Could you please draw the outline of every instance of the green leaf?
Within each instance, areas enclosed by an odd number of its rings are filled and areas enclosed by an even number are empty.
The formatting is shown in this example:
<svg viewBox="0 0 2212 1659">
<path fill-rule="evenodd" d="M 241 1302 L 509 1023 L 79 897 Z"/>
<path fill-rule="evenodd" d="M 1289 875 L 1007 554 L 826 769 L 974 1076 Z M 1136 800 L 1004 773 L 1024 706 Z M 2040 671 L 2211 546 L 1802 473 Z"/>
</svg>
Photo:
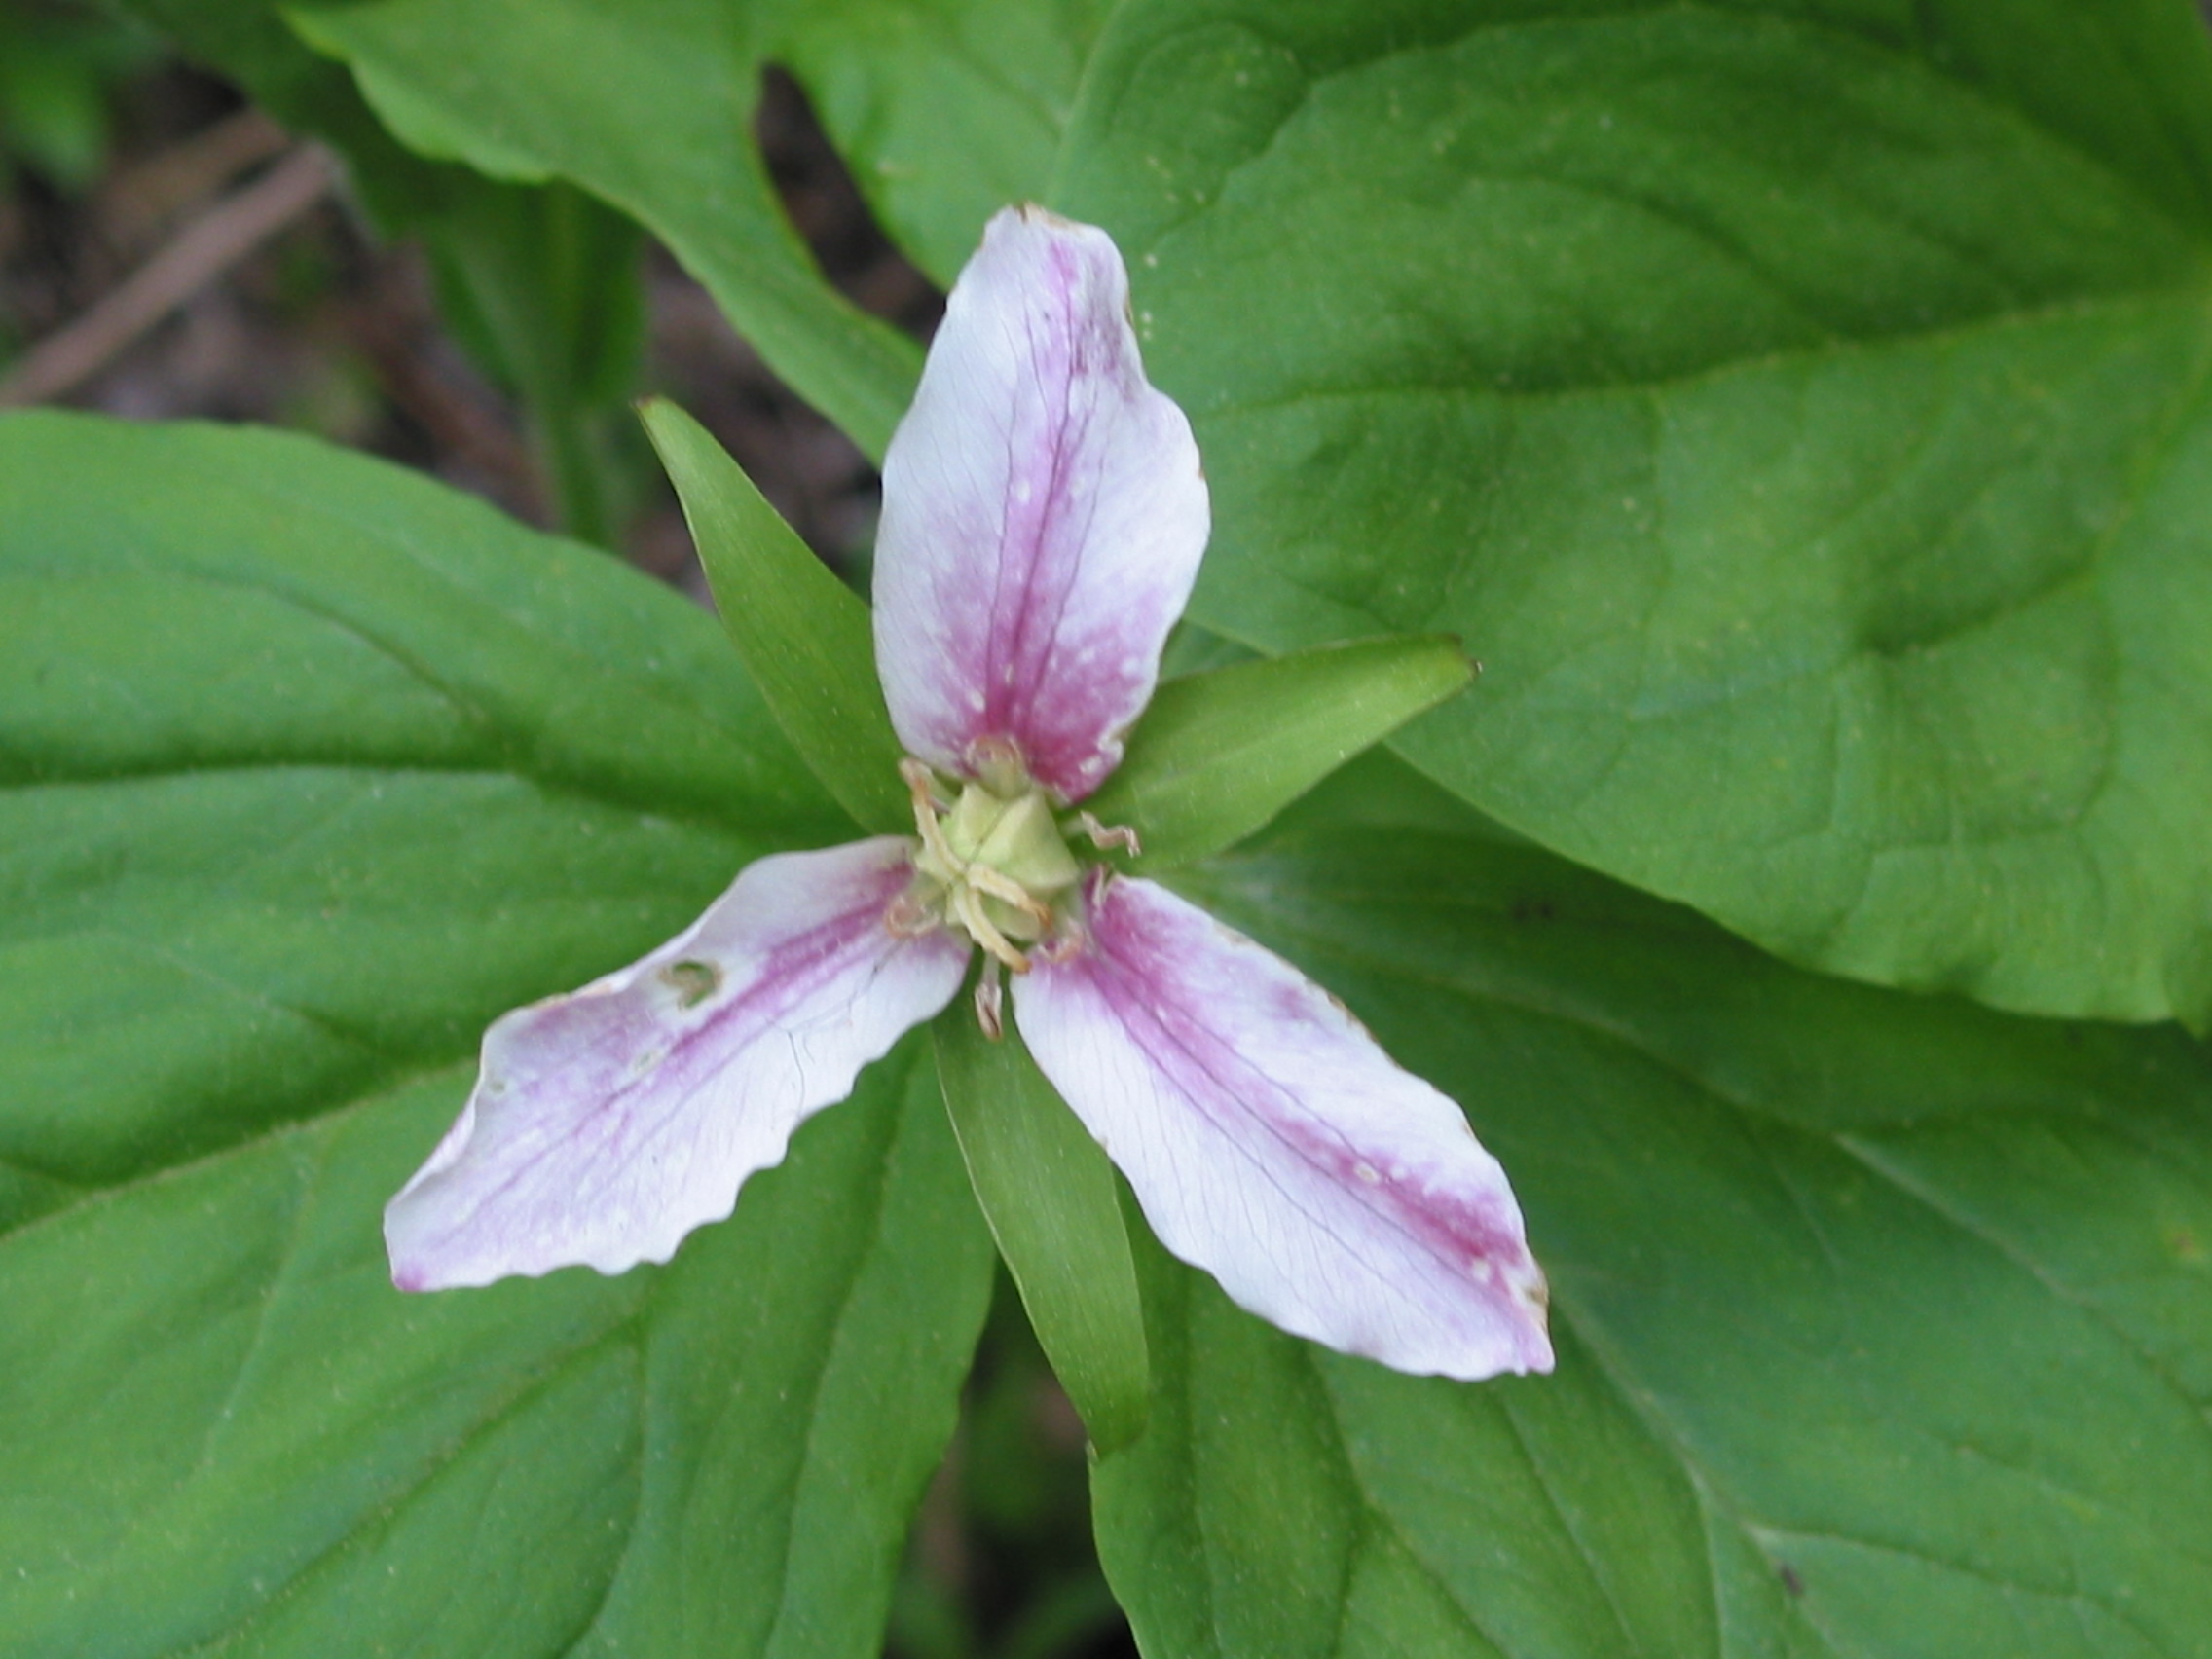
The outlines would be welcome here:
<svg viewBox="0 0 2212 1659">
<path fill-rule="evenodd" d="M 801 79 L 827 129 L 838 141 L 861 188 L 903 251 L 945 287 L 974 251 L 988 216 L 1008 204 L 1044 200 L 1091 46 L 1111 7 L 1110 0 L 808 0 L 779 9 L 770 55 Z"/>
<path fill-rule="evenodd" d="M 473 1292 L 403 1298 L 387 1283 L 378 1212 L 462 1104 L 483 1024 L 506 1007 L 576 985 L 666 939 L 759 853 L 822 838 L 842 819 L 790 752 L 708 617 L 593 551 L 530 534 L 477 503 L 387 467 L 276 435 L 18 415 L 0 427 L 0 1440 L 10 1451 L 0 1500 L 0 1622 L 12 1656 L 436 1654 L 873 1654 L 909 1509 L 940 1456 L 988 1292 L 991 1259 L 917 1042 L 867 1073 L 855 1099 L 802 1129 L 787 1164 L 749 1183 L 734 1221 L 695 1234 L 671 1267 L 604 1279 L 582 1271 Z"/>
<path fill-rule="evenodd" d="M 782 727 L 823 784 L 863 827 L 877 831 L 911 830 L 913 814 L 898 770 L 904 753 L 890 723 L 874 664 L 869 608 L 826 569 L 716 440 L 685 412 L 666 399 L 651 399 L 641 409 L 647 429 L 677 488 L 725 627 Z"/>
<path fill-rule="evenodd" d="M 460 160 L 497 177 L 534 181 L 565 177 L 636 218 L 665 241 L 779 375 L 870 453 L 878 456 L 910 396 L 921 356 L 913 343 L 849 305 L 825 282 L 781 209 L 750 131 L 768 42 L 751 7 L 699 0 L 638 0 L 612 11 L 593 0 L 381 0 L 371 4 L 296 8 L 286 14 L 308 41 L 346 59 L 370 103 L 400 140 L 425 155 Z"/>
<path fill-rule="evenodd" d="M 1283 950 L 1349 1003 L 1398 1059 L 1455 1095 L 1512 1176 L 1554 1290 L 1557 1374 L 1469 1386 L 1404 1377 L 1279 1336 L 1148 1245 L 1138 1252 L 1158 1389 L 1147 1438 L 1094 1476 L 1102 1556 L 1147 1650 L 1184 1655 L 1504 1655 L 1517 1659 L 1777 1654 L 2078 1659 L 2212 1653 L 2212 1057 L 2178 1033 L 2042 1022 L 1821 978 L 1770 962 L 1702 920 L 1530 851 L 1399 829 L 1382 859 L 1372 830 L 1285 840 L 1177 879 L 1224 918 Z"/>
<path fill-rule="evenodd" d="M 764 64 L 786 65 L 803 81 L 827 129 L 845 150 L 857 182 L 900 243 L 941 284 L 949 284 L 996 208 L 1044 197 L 1106 0 L 629 0 L 617 16 L 586 0 L 515 7 L 504 0 L 375 0 L 293 10 L 302 33 L 351 65 L 370 100 L 404 140 L 428 154 L 458 157 L 499 176 L 567 177 L 637 216 L 672 247 L 782 377 L 878 459 L 910 394 L 920 358 L 910 343 L 855 311 L 825 286 L 784 214 L 749 135 Z"/>
<path fill-rule="evenodd" d="M 943 1098 L 977 1195 L 1042 1346 L 1101 1456 L 1119 1452 L 1143 1433 L 1149 1408 L 1150 1381 L 1144 1320 L 1114 1172 L 1104 1154 L 1037 1068 L 1010 1021 L 1000 1041 L 986 1039 L 963 997 L 933 1027 Z"/>
<path fill-rule="evenodd" d="M 1130 738 L 1124 762 L 1087 805 L 1103 824 L 1135 826 L 1143 844 L 1134 866 L 1151 871 L 1200 859 L 1245 838 L 1349 759 L 1469 684 L 1474 669 L 1454 640 L 1430 639 L 1370 641 L 1228 667 L 1162 682 Z"/>
<path fill-rule="evenodd" d="M 1214 489 L 1216 535 L 1194 609 L 1205 625 L 1272 651 L 1380 631 L 1452 630 L 1487 664 L 1484 687 L 1404 738 L 1404 753 L 1477 806 L 1561 852 L 1697 906 L 1788 958 L 1886 983 L 1956 989 L 2009 1009 L 2130 1018 L 2212 1017 L 2212 46 L 2184 0 L 1937 0 L 1914 8 L 1825 1 L 1529 6 L 1516 0 L 1275 9 L 1238 0 L 1131 0 L 1105 29 L 1069 134 L 1055 206 L 1113 228 L 1130 261 L 1150 370 L 1192 412 Z"/>
<path fill-rule="evenodd" d="M 1529 845 L 1528 840 L 1490 819 L 1409 765 L 1385 747 L 1371 749 L 1330 776 L 1273 821 L 1273 833 L 1319 828 L 1369 827 L 1380 832 L 1408 829 L 1495 840 L 1510 845 Z"/>
</svg>

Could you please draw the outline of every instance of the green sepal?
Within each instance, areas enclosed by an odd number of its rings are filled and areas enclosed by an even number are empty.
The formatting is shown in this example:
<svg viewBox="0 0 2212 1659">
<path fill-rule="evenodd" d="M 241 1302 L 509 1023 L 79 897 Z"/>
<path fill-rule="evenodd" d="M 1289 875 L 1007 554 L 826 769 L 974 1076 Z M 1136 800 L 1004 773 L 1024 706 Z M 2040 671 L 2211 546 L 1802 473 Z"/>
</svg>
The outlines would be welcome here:
<svg viewBox="0 0 2212 1659">
<path fill-rule="evenodd" d="M 903 753 L 894 733 L 875 673 L 869 608 L 822 565 L 710 433 L 673 402 L 656 398 L 640 405 L 645 427 L 677 489 L 724 626 L 775 718 L 810 769 L 859 825 L 877 832 L 911 829 L 911 810 L 897 769 Z"/>
<path fill-rule="evenodd" d="M 1147 1423 L 1150 1404 L 1150 1368 L 1141 1303 L 1114 1173 L 1104 1153 L 1040 1072 L 1010 1022 L 1000 1042 L 984 1037 L 964 996 L 933 1027 L 942 1094 L 977 1198 L 1042 1346 L 1102 1456 L 1135 1442 Z"/>
<path fill-rule="evenodd" d="M 1424 635 L 1359 642 L 1236 665 L 1163 682 L 1128 743 L 1124 764 L 1085 806 L 1103 824 L 1133 826 L 1143 843 L 1135 866 L 1154 870 L 1190 863 L 1241 841 L 1343 764 L 1469 683 L 1475 668 L 1453 638 Z"/>
</svg>

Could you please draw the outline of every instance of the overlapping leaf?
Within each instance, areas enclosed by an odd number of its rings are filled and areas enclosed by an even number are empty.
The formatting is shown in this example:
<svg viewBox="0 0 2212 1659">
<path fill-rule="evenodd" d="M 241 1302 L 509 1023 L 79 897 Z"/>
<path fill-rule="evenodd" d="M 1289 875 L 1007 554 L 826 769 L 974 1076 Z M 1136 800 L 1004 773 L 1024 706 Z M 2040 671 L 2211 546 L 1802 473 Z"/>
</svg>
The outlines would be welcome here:
<svg viewBox="0 0 2212 1659">
<path fill-rule="evenodd" d="M 852 308 L 824 283 L 778 203 L 749 130 L 765 63 L 788 63 L 803 76 L 830 131 L 849 149 L 858 181 L 908 251 L 940 281 L 948 283 L 998 206 L 1043 196 L 1101 12 L 1100 0 L 638 0 L 613 13 L 583 0 L 517 7 L 500 0 L 377 0 L 292 10 L 302 33 L 351 66 L 370 100 L 402 140 L 428 154 L 458 158 L 498 176 L 566 177 L 629 212 L 662 238 L 714 293 L 727 315 L 785 380 L 878 457 L 919 373 L 914 347 Z"/>
<path fill-rule="evenodd" d="M 1112 0 L 783 0 L 782 6 L 736 0 L 774 19 L 770 54 L 799 75 L 826 126 L 851 163 L 860 185 L 901 246 L 940 282 L 948 284 L 974 249 L 983 222 L 1005 204 L 1045 199 L 1079 85 Z"/>
<path fill-rule="evenodd" d="M 17 1653 L 872 1653 L 908 1510 L 941 1446 L 988 1287 L 989 1254 L 930 1074 L 903 1049 L 669 1268 L 605 1281 L 581 1272 L 480 1293 L 403 1299 L 386 1279 L 378 1213 L 465 1096 L 480 1027 L 504 1006 L 574 985 L 673 933 L 755 853 L 830 835 L 841 818 L 784 745 L 710 619 L 593 553 L 535 536 L 438 488 L 292 439 L 18 416 L 0 433 L 0 1432 L 12 1458 L 0 1498 L 0 1626 Z"/>
<path fill-rule="evenodd" d="M 909 395 L 920 359 L 910 344 L 850 306 L 823 281 L 778 204 L 749 129 L 758 96 L 759 55 L 753 19 L 713 0 L 658 0 L 614 11 L 580 0 L 518 7 L 501 0 L 393 0 L 387 4 L 295 10 L 293 22 L 314 45 L 345 57 L 379 115 L 405 143 L 427 155 L 465 162 L 498 178 L 567 178 L 633 216 L 660 236 L 713 292 L 727 315 L 781 374 L 865 446 L 879 450 Z"/>
<path fill-rule="evenodd" d="M 1955 987 L 2007 1008 L 2136 1018 L 2212 1016 L 2212 496 L 2207 496 L 2207 257 L 2212 240 L 2212 48 L 2185 0 L 1848 5 L 1839 0 L 1584 6 L 1502 0 L 1282 7 L 1242 0 L 1140 0 L 1115 14 L 1068 137 L 1056 204 L 1113 226 L 1130 257 L 1155 377 L 1191 407 L 1215 487 L 1217 537 L 1197 607 L 1209 626 L 1272 649 L 1384 630 L 1452 629 L 1488 664 L 1483 688 L 1408 739 L 1408 753 L 1472 801 L 1557 849 L 1698 906 L 1788 956 L 1888 983 Z"/>
<path fill-rule="evenodd" d="M 1706 923 L 1522 849 L 1405 830 L 1307 836 L 1220 866 L 1198 888 L 1208 905 L 1278 945 L 1346 995 L 1397 1055 L 1455 1094 L 1512 1172 L 1555 1289 L 1558 1375 L 1469 1388 L 1400 1377 L 1285 1340 L 1232 1309 L 1211 1286 L 1148 1250 L 1143 1266 L 1159 1396 L 1147 1439 L 1097 1474 L 1106 1565 L 1152 1649 L 1185 1655 L 2206 1655 L 2212 1642 L 2212 1062 L 2180 1034 L 2053 1024 L 1840 984 L 1767 962 Z"/>
</svg>

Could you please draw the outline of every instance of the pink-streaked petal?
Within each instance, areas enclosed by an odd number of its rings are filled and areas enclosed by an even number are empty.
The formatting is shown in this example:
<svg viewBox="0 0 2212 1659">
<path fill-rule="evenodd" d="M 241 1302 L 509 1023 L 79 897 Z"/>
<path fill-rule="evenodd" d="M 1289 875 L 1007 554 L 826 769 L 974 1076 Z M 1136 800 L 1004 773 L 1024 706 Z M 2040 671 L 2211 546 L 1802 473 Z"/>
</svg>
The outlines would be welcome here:
<svg viewBox="0 0 2212 1659">
<path fill-rule="evenodd" d="M 1146 382 L 1127 310 L 1127 274 L 1106 233 L 1026 206 L 998 213 L 952 291 L 913 405 L 895 434 L 886 459 L 874 588 L 877 658 L 893 724 L 909 751 L 946 773 L 969 774 L 972 745 L 983 738 L 1014 740 L 1034 776 L 1069 802 L 1090 793 L 1120 762 L 1123 733 L 1151 698 L 1164 638 L 1186 603 L 1208 534 L 1210 506 L 1196 446 L 1180 409 Z"/>
<path fill-rule="evenodd" d="M 1015 985 L 1016 1021 L 1039 1065 L 1127 1178 L 1156 1234 L 1172 1253 L 1211 1273 L 1235 1302 L 1287 1331 L 1407 1372 L 1469 1379 L 1552 1368 L 1544 1285 L 1505 1175 L 1448 1098 L 1394 1064 L 1341 1006 L 1280 959 L 1157 885 L 1127 877 L 1091 886 L 1087 948 L 1058 962 L 1040 960 Z"/>
<path fill-rule="evenodd" d="M 823 851 L 772 857 L 751 866 L 691 928 L 644 959 L 578 991 L 509 1013 L 487 1031 L 477 1087 L 454 1127 L 386 1211 L 386 1234 L 395 1284 L 406 1291 L 466 1286 L 580 1264 L 612 1274 L 644 1261 L 666 1262 L 690 1229 L 728 1216 L 744 1179 L 780 1161 L 799 1122 L 848 1094 L 861 1068 L 951 1000 L 965 973 L 969 945 L 941 932 L 901 939 L 886 928 L 885 909 L 909 882 L 911 842 L 885 837 Z"/>
</svg>

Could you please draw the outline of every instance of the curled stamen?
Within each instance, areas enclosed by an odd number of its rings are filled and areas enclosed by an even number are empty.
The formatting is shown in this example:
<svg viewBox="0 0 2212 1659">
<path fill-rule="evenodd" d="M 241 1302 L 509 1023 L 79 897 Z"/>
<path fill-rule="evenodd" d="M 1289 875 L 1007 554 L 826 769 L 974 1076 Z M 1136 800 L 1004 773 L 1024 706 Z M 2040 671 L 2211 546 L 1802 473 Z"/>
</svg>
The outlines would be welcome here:
<svg viewBox="0 0 2212 1659">
<path fill-rule="evenodd" d="M 901 760 L 899 770 L 902 778 L 907 785 L 918 809 L 926 801 L 933 810 L 940 813 L 948 809 L 950 804 L 939 798 L 936 777 L 925 763 L 909 756 Z"/>
<path fill-rule="evenodd" d="M 1010 877 L 986 866 L 970 864 L 963 871 L 963 882 L 982 893 L 1011 904 L 1043 926 L 1049 926 L 1052 917 L 1051 909 Z"/>
<path fill-rule="evenodd" d="M 1118 849 L 1137 857 L 1142 850 L 1137 833 L 1130 826 L 1105 826 L 1088 810 L 1076 813 L 1075 824 L 1089 839 L 1094 846 L 1102 850 Z"/>
<path fill-rule="evenodd" d="M 1027 973 L 1029 966 L 1028 958 L 1014 946 L 989 918 L 982 903 L 982 895 L 974 887 L 962 884 L 951 891 L 951 903 L 960 921 L 977 944 L 1015 973 Z"/>
<path fill-rule="evenodd" d="M 1056 914 L 1048 895 L 1063 893 L 1081 876 L 1046 797 L 1034 789 L 1013 796 L 998 794 L 985 779 L 965 784 L 949 806 L 941 796 L 942 784 L 926 764 L 909 756 L 901 762 L 901 775 L 908 786 L 920 847 L 912 854 L 916 879 L 890 920 L 895 931 L 919 930 L 931 923 L 963 929 L 998 965 L 1022 974 L 1030 965 L 1021 943 L 1051 934 Z M 1026 788 L 1017 749 L 1007 743 L 987 741 L 977 746 L 978 762 L 1007 771 Z"/>
<path fill-rule="evenodd" d="M 911 757 L 902 760 L 900 767 L 901 775 L 908 785 L 918 833 L 927 854 L 936 859 L 947 869 L 958 868 L 961 863 L 953 857 L 940 823 L 940 815 L 946 808 L 936 799 L 935 782 L 927 767 Z"/>
</svg>

